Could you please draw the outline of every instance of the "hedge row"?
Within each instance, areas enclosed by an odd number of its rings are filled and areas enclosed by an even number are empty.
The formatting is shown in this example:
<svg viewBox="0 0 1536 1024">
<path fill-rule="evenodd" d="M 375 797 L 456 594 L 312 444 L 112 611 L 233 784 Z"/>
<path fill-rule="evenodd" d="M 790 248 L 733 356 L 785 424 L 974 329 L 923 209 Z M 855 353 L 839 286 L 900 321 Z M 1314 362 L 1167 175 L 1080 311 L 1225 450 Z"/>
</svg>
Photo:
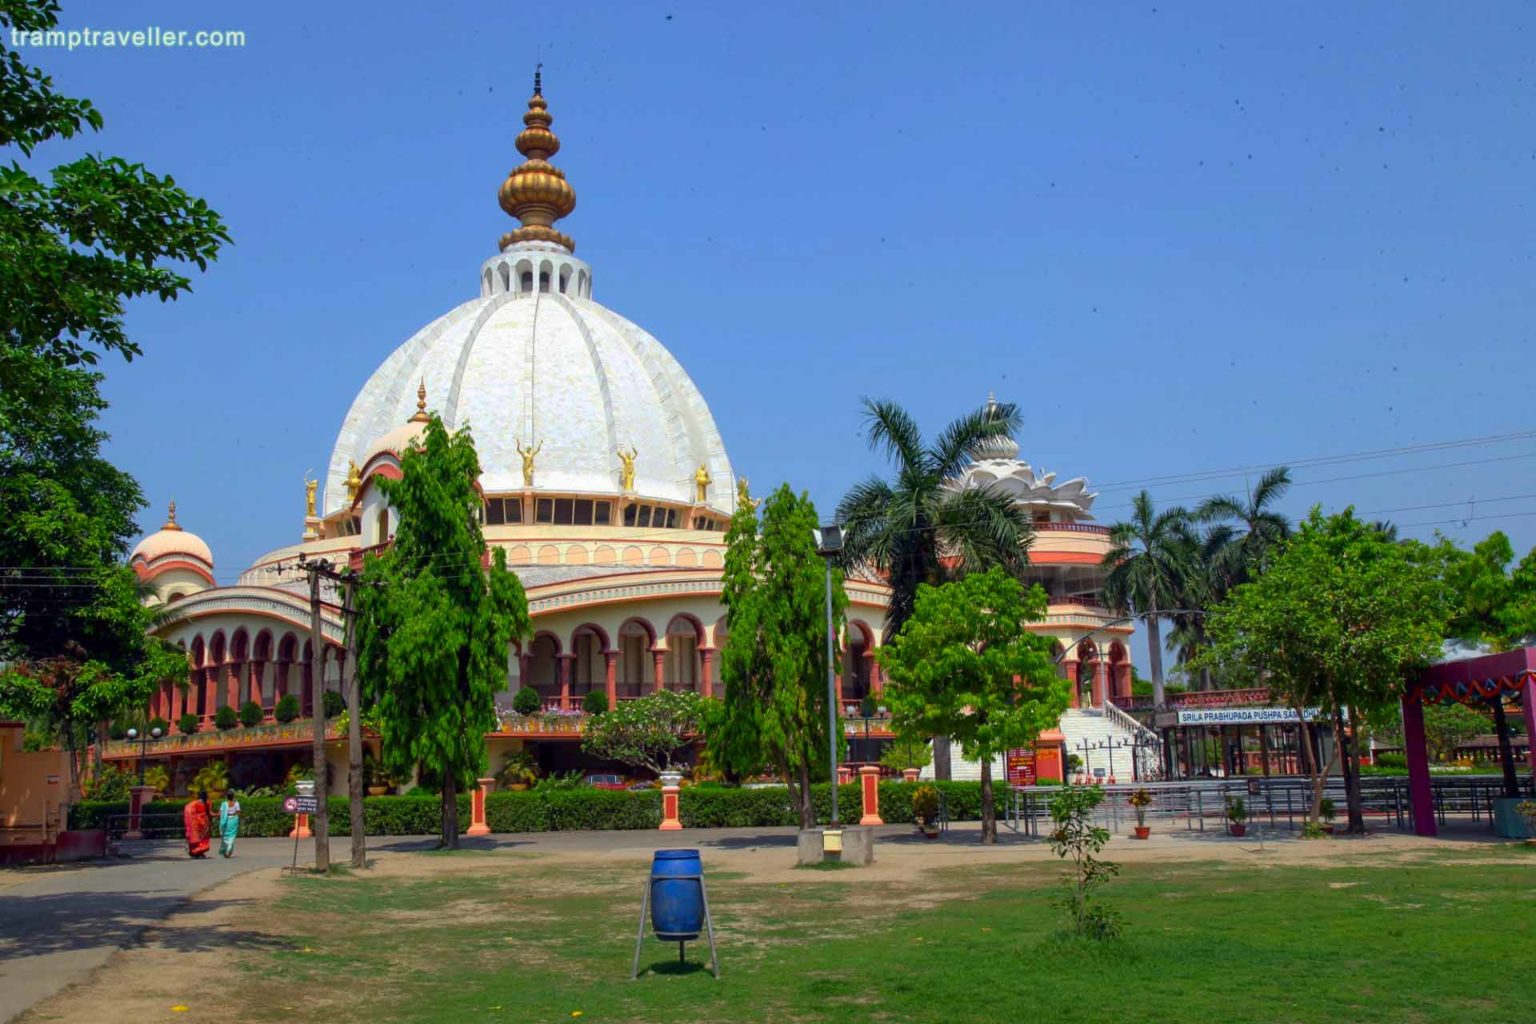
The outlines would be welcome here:
<svg viewBox="0 0 1536 1024">
<path fill-rule="evenodd" d="M 486 805 L 487 823 L 495 833 L 585 830 L 643 830 L 656 828 L 660 821 L 660 791 L 621 792 L 590 789 L 490 793 Z M 685 828 L 792 826 L 798 824 L 786 787 L 747 789 L 705 786 L 684 788 L 680 797 L 680 817 Z M 370 835 L 431 835 L 440 832 L 440 800 L 416 797 L 382 796 L 364 798 L 365 832 Z M 250 797 L 242 800 L 242 836 L 287 836 L 293 819 L 283 811 L 281 797 Z M 974 782 L 934 782 L 944 795 L 951 821 L 977 820 L 980 816 L 980 786 Z M 912 820 L 912 794 L 918 784 L 883 780 L 879 785 L 880 814 L 889 824 Z M 109 818 L 128 814 L 128 803 L 86 801 L 70 808 L 70 828 L 105 828 Z M 185 801 L 154 801 L 146 807 L 151 836 L 180 836 L 179 816 Z M 347 835 L 350 831 L 348 799 L 334 796 L 328 801 L 330 834 Z M 844 821 L 857 821 L 860 811 L 859 785 L 839 786 L 839 812 Z M 831 786 L 824 783 L 812 786 L 818 821 L 829 819 Z M 470 798 L 463 794 L 458 799 L 461 829 L 470 823 Z M 1004 787 L 997 786 L 1000 813 Z"/>
</svg>

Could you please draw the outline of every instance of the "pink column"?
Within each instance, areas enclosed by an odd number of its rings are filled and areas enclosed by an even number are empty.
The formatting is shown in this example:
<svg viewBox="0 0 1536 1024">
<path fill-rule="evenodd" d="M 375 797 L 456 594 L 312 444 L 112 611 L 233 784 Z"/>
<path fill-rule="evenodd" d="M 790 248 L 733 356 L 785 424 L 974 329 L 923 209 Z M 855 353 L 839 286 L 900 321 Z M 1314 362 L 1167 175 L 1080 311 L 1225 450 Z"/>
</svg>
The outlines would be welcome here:
<svg viewBox="0 0 1536 1024">
<path fill-rule="evenodd" d="M 1061 663 L 1070 686 L 1069 703 L 1070 708 L 1078 708 L 1080 703 L 1079 694 L 1078 673 L 1079 665 L 1076 660 L 1066 660 Z"/>
<path fill-rule="evenodd" d="M 664 649 L 653 650 L 654 690 L 659 692 L 665 689 L 665 681 L 664 674 L 665 668 L 664 661 L 666 653 Z"/>
<path fill-rule="evenodd" d="M 870 692 L 877 697 L 883 693 L 883 680 L 880 674 L 879 665 L 872 650 L 867 650 L 862 657 L 868 662 L 868 675 Z"/>
<path fill-rule="evenodd" d="M 859 822 L 860 826 L 879 825 L 885 824 L 879 814 L 878 784 L 880 772 L 879 766 L 865 765 L 859 769 L 860 775 L 862 806 L 862 815 Z"/>
<path fill-rule="evenodd" d="M 558 676 L 560 692 L 560 705 L 562 710 L 569 710 L 571 702 L 571 683 L 573 667 L 574 655 L 570 654 L 563 654 L 558 657 Z"/>
<path fill-rule="evenodd" d="M 1437 835 L 1424 729 L 1422 704 L 1414 693 L 1410 693 L 1401 702 L 1404 744 L 1409 773 L 1410 804 L 1413 812 L 1415 833 L 1424 837 Z"/>
<path fill-rule="evenodd" d="M 605 665 L 605 682 L 609 707 L 614 708 L 617 703 L 617 667 L 618 651 L 604 651 Z"/>
<path fill-rule="evenodd" d="M 248 670 L 250 674 L 249 699 L 259 706 L 265 707 L 263 692 L 264 675 L 266 662 L 258 660 L 250 662 Z"/>
<path fill-rule="evenodd" d="M 244 663 L 232 659 L 226 663 L 225 682 L 225 701 L 230 707 L 238 709 L 240 705 L 239 696 L 240 674 Z"/>
<path fill-rule="evenodd" d="M 131 840 L 142 839 L 143 835 L 141 826 L 143 806 L 152 798 L 155 792 L 153 786 L 130 786 L 130 804 L 128 828 L 123 838 Z"/>
<path fill-rule="evenodd" d="M 1106 669 L 1106 664 L 1103 658 L 1098 658 L 1093 663 L 1093 672 L 1091 688 L 1091 702 L 1094 707 L 1102 707 L 1105 699 Z"/>
<path fill-rule="evenodd" d="M 471 823 L 465 834 L 469 836 L 488 835 L 490 831 L 486 819 L 486 798 L 495 780 L 491 778 L 482 778 L 477 780 L 478 785 L 471 795 Z"/>
<path fill-rule="evenodd" d="M 1522 684 L 1523 717 L 1525 722 L 1528 747 L 1528 761 L 1534 777 L 1536 779 L 1536 673 L 1527 673 Z"/>
<path fill-rule="evenodd" d="M 715 652 L 714 648 L 704 648 L 699 651 L 701 658 L 701 695 L 707 699 L 713 695 L 713 657 Z"/>
</svg>

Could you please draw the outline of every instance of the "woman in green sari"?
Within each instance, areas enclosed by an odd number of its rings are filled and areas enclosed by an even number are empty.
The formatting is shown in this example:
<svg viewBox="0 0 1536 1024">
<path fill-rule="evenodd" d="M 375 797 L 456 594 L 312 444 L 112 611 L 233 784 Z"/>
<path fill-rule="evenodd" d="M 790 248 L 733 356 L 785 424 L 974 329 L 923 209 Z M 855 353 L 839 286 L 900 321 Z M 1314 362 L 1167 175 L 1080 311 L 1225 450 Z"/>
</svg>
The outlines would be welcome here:
<svg viewBox="0 0 1536 1024">
<path fill-rule="evenodd" d="M 226 793 L 225 802 L 220 806 L 219 821 L 221 839 L 220 854 L 226 858 L 232 857 L 236 838 L 238 834 L 241 807 L 232 791 Z"/>
</svg>

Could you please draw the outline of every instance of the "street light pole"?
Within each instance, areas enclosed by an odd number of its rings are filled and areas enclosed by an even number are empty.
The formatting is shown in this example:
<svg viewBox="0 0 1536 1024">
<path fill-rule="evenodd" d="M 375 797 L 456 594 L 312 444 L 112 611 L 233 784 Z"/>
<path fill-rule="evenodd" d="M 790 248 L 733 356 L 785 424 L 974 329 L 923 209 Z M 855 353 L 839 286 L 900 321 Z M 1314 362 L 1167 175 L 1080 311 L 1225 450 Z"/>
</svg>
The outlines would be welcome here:
<svg viewBox="0 0 1536 1024">
<path fill-rule="evenodd" d="M 140 748 L 138 758 L 138 785 L 142 787 L 144 783 L 144 760 L 146 755 L 147 745 L 151 738 L 158 740 L 161 735 L 161 730 L 158 726 L 151 729 L 148 734 L 142 734 L 135 728 L 129 728 L 126 733 L 127 738 L 132 742 L 137 741 Z"/>
<path fill-rule="evenodd" d="M 830 826 L 835 828 L 840 822 L 838 794 L 837 761 L 837 714 L 835 658 L 835 629 L 833 617 L 832 584 L 832 561 L 843 546 L 841 528 L 835 524 L 821 527 L 817 532 L 817 547 L 825 562 L 825 599 L 827 634 L 827 672 L 829 737 L 829 763 L 831 790 L 831 815 Z"/>
</svg>

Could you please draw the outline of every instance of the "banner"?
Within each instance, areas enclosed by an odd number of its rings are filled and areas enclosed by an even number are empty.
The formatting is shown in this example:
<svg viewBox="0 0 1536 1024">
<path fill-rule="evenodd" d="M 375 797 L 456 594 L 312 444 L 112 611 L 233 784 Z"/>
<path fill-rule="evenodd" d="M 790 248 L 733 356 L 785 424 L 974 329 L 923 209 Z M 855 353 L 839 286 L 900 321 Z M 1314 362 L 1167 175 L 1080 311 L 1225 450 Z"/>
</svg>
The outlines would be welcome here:
<svg viewBox="0 0 1536 1024">
<path fill-rule="evenodd" d="M 1177 715 L 1177 725 L 1235 725 L 1258 724 L 1297 724 L 1299 719 L 1295 710 L 1288 708 L 1239 708 L 1178 710 Z M 1304 721 L 1311 722 L 1323 717 L 1322 709 L 1314 707 L 1305 709 Z"/>
</svg>

